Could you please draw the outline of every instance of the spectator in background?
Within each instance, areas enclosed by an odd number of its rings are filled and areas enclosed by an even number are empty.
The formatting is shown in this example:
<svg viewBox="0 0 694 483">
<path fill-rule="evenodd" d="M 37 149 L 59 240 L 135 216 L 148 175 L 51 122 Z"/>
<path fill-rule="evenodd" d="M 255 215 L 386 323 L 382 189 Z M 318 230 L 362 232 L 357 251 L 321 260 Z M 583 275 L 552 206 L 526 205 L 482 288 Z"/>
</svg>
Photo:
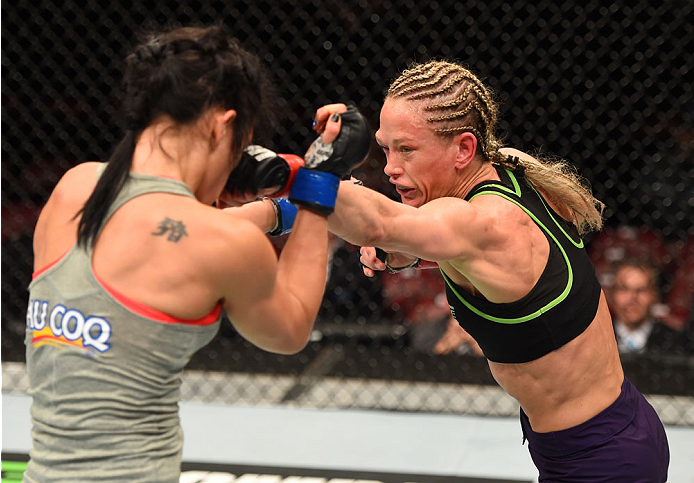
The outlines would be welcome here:
<svg viewBox="0 0 694 483">
<path fill-rule="evenodd" d="M 396 275 L 382 271 L 380 278 L 384 289 L 385 305 L 401 318 L 401 322 L 408 328 L 411 346 L 416 350 L 438 354 L 450 354 L 448 353 L 483 355 L 478 344 L 458 323 L 452 316 L 446 297 L 445 286 L 439 271 L 430 269 L 439 267 L 434 264 L 424 264 L 418 268 L 409 268 Z"/>
<path fill-rule="evenodd" d="M 685 335 L 673 329 L 656 318 L 653 309 L 659 301 L 659 297 L 657 285 L 658 271 L 648 262 L 632 259 L 620 263 L 616 269 L 610 304 L 619 351 L 623 353 L 654 353 L 658 352 L 677 353 L 684 353 L 686 345 Z"/>
<path fill-rule="evenodd" d="M 614 285 L 614 278 L 617 267 L 624 261 L 630 259 L 648 259 L 656 270 L 664 272 L 672 261 L 667 245 L 660 232 L 645 226 L 620 225 L 615 227 L 608 227 L 604 229 L 593 238 L 590 244 L 589 255 L 595 267 L 598 278 L 604 288 L 609 289 Z"/>
</svg>

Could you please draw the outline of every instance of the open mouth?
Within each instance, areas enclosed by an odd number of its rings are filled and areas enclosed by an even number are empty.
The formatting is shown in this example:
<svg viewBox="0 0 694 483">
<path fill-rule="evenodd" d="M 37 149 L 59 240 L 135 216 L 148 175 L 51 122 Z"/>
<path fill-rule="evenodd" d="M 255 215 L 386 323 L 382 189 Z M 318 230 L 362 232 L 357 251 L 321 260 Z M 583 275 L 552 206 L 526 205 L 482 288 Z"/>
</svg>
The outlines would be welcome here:
<svg viewBox="0 0 694 483">
<path fill-rule="evenodd" d="M 402 196 L 406 196 L 414 191 L 414 189 L 405 187 L 404 186 L 396 185 L 395 187 L 397 192 Z"/>
</svg>

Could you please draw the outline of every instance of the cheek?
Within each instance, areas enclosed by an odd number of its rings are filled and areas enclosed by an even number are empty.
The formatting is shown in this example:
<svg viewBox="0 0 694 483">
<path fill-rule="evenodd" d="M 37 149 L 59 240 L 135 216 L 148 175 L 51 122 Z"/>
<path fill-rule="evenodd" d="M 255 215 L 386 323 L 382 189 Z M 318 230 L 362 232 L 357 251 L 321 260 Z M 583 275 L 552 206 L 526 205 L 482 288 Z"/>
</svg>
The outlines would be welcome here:
<svg viewBox="0 0 694 483">
<path fill-rule="evenodd" d="M 639 304 L 643 306 L 647 307 L 653 304 L 655 301 L 652 297 L 648 296 L 643 296 L 638 298 Z"/>
<path fill-rule="evenodd" d="M 615 309 L 621 309 L 624 307 L 625 303 L 625 299 L 626 298 L 621 295 L 615 294 L 612 298 L 612 305 L 613 305 Z"/>
</svg>

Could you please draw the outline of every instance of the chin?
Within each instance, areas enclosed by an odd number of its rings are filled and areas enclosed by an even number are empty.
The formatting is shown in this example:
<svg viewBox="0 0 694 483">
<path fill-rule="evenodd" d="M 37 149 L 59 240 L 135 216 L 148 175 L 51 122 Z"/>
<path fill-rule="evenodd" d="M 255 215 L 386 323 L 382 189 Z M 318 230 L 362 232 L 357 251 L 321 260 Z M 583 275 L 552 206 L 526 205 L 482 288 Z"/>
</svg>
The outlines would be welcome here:
<svg viewBox="0 0 694 483">
<path fill-rule="evenodd" d="M 411 206 L 418 207 L 425 203 L 426 200 L 422 197 L 420 193 L 417 193 L 413 191 L 407 196 L 400 195 L 401 201 L 404 204 Z"/>
<path fill-rule="evenodd" d="M 405 199 L 401 198 L 401 203 L 416 208 L 420 207 L 423 203 L 418 200 L 414 199 Z"/>
</svg>

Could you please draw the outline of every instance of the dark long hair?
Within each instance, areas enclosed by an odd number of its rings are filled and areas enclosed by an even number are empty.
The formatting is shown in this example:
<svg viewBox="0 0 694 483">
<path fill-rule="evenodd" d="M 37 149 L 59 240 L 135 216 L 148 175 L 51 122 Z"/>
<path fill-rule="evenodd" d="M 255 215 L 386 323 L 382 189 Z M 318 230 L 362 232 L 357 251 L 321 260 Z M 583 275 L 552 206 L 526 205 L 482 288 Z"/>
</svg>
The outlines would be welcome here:
<svg viewBox="0 0 694 483">
<path fill-rule="evenodd" d="M 267 72 L 257 57 L 240 47 L 227 28 L 220 26 L 205 27 L 187 27 L 151 34 L 127 57 L 124 79 L 125 94 L 122 112 L 127 130 L 112 154 L 94 190 L 77 216 L 82 215 L 78 227 L 78 244 L 85 247 L 94 244 L 109 209 L 128 178 L 137 138 L 153 120 L 164 114 L 181 125 L 193 121 L 209 108 L 218 106 L 224 109 L 235 109 L 237 113 L 234 123 L 233 151 L 241 149 L 243 143 L 248 141 L 251 133 L 258 133 L 272 126 L 276 92 Z"/>
</svg>

